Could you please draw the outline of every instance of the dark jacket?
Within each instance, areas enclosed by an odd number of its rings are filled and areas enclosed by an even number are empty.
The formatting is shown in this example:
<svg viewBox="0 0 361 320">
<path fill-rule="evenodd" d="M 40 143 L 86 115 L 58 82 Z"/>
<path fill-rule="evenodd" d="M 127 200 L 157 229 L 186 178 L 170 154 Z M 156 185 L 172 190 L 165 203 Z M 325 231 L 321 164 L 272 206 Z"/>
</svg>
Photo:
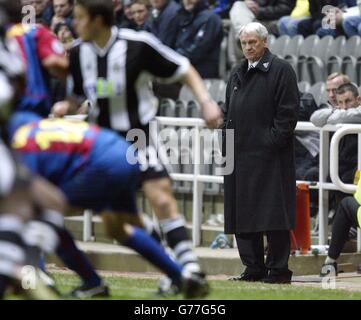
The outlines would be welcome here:
<svg viewBox="0 0 361 320">
<path fill-rule="evenodd" d="M 183 7 L 178 11 L 177 26 L 177 32 L 176 41 L 174 49 L 179 53 L 188 58 L 203 78 L 217 78 L 219 75 L 219 70 L 220 48 L 223 36 L 223 30 L 221 18 L 218 15 L 207 9 L 208 6 L 205 0 L 201 0 L 196 6 L 192 12 L 188 12 Z"/>
<path fill-rule="evenodd" d="M 295 221 L 295 198 L 296 194 L 295 181 L 294 147 L 293 142 L 298 110 L 300 102 L 296 76 L 291 66 L 266 50 L 265 54 L 255 68 L 247 71 L 248 63 L 245 59 L 233 71 L 228 82 L 226 92 L 225 115 L 224 129 L 234 129 L 234 169 L 233 173 L 224 177 L 225 217 L 225 232 L 230 234 L 293 229 Z M 226 150 L 228 157 L 232 150 Z"/>
<path fill-rule="evenodd" d="M 147 23 L 147 30 L 157 37 L 162 43 L 172 48 L 173 48 L 176 40 L 177 24 L 175 23 L 175 19 L 180 8 L 180 5 L 173 0 L 170 0 L 166 5 L 159 13 L 157 17 L 153 16 L 153 11 L 149 16 Z"/>
<path fill-rule="evenodd" d="M 259 10 L 257 17 L 258 20 L 277 20 L 283 16 L 285 16 L 290 15 L 290 14 L 295 6 L 296 2 L 296 0 L 259 0 L 257 1 L 260 7 Z"/>
</svg>

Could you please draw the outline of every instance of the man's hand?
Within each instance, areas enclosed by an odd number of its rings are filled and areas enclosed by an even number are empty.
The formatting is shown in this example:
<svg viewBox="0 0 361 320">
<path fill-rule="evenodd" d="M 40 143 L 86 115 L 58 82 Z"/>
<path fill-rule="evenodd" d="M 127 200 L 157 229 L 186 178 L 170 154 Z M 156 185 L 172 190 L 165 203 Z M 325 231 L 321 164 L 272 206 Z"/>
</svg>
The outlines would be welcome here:
<svg viewBox="0 0 361 320">
<path fill-rule="evenodd" d="M 210 99 L 207 99 L 201 103 L 202 115 L 202 116 L 206 123 L 208 128 L 213 129 L 215 129 L 219 127 L 223 120 L 223 115 L 221 110 L 214 100 Z"/>
<path fill-rule="evenodd" d="M 70 107 L 70 102 L 68 101 L 61 101 L 56 103 L 55 103 L 52 109 L 52 113 L 51 111 L 52 116 L 56 118 L 60 118 L 64 116 L 69 113 Z"/>
<path fill-rule="evenodd" d="M 256 17 L 259 11 L 259 7 L 258 3 L 253 0 L 245 0 L 245 3 L 248 9 L 249 9 Z"/>
<path fill-rule="evenodd" d="M 54 105 L 51 113 L 53 117 L 58 118 L 64 117 L 65 115 L 84 114 L 82 115 L 88 114 L 91 104 L 89 100 L 85 100 L 80 106 L 78 105 L 74 102 L 68 100 L 64 100 L 56 103 Z"/>
</svg>

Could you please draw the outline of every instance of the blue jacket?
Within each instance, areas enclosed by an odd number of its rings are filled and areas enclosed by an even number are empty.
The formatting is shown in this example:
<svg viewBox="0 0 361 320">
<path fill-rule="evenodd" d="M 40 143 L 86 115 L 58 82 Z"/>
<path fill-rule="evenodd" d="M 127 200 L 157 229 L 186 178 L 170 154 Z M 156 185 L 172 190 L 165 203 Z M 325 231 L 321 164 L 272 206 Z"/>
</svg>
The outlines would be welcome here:
<svg viewBox="0 0 361 320">
<path fill-rule="evenodd" d="M 177 23 L 178 27 L 175 48 L 177 52 L 188 58 L 203 78 L 217 78 L 219 75 L 219 70 L 220 48 L 223 36 L 223 31 L 221 18 L 216 14 L 209 10 L 206 0 L 200 0 L 192 12 L 186 11 L 183 7 L 179 10 Z"/>
<path fill-rule="evenodd" d="M 150 14 L 146 24 L 147 24 L 147 30 L 157 37 L 162 43 L 168 46 L 173 48 L 176 40 L 177 24 L 174 23 L 175 19 L 180 8 L 180 5 L 173 0 L 170 0 L 163 9 L 162 9 L 157 17 L 153 17 L 153 12 Z"/>
</svg>

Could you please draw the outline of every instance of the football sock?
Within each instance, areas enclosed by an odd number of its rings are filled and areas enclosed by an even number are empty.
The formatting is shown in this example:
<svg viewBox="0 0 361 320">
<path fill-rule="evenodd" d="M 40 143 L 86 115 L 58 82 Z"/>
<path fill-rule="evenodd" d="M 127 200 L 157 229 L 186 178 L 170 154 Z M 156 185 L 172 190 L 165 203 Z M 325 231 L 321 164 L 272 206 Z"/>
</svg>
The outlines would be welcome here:
<svg viewBox="0 0 361 320">
<path fill-rule="evenodd" d="M 190 241 L 185 227 L 185 223 L 183 218 L 177 218 L 175 219 L 165 219 L 160 221 L 160 225 L 163 233 L 164 233 L 169 246 L 173 249 L 177 261 L 187 270 L 191 272 L 199 272 L 200 270 L 198 259 L 196 255 L 193 250 L 191 241 Z"/>
<path fill-rule="evenodd" d="M 128 239 L 123 242 L 124 245 L 130 247 L 141 255 L 154 265 L 156 266 L 166 274 L 172 279 L 178 281 L 181 277 L 182 267 L 177 263 L 172 260 L 166 253 L 159 243 L 158 243 L 144 231 L 141 229 L 133 226 L 133 232 Z"/>
</svg>

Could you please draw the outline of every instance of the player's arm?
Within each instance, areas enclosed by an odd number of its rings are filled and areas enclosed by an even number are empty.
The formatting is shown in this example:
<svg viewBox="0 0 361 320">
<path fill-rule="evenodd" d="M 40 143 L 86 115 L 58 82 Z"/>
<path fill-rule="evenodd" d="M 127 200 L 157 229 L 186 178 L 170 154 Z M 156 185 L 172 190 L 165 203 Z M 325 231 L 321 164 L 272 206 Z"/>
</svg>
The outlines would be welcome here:
<svg viewBox="0 0 361 320">
<path fill-rule="evenodd" d="M 53 76 L 62 80 L 65 80 L 67 76 L 68 72 L 69 62 L 67 58 L 65 56 L 63 57 L 55 55 L 51 55 L 46 58 L 42 60 L 42 64 L 45 69 Z"/>
<path fill-rule="evenodd" d="M 66 55 L 65 50 L 62 44 L 50 30 L 44 27 L 39 27 L 37 38 L 37 49 L 39 57 L 44 68 L 53 76 L 62 80 L 65 80 L 68 74 L 69 65 L 69 61 Z"/>
<path fill-rule="evenodd" d="M 144 48 L 145 56 L 149 58 L 144 60 L 146 70 L 166 83 L 180 81 L 190 87 L 194 94 L 196 99 L 200 106 L 203 118 L 209 128 L 217 128 L 222 119 L 222 113 L 216 102 L 212 99 L 204 85 L 202 80 L 199 74 L 186 58 L 180 55 L 173 50 L 165 46 L 157 39 L 144 34 L 143 36 L 147 39 Z"/>
<path fill-rule="evenodd" d="M 204 84 L 199 74 L 194 67 L 190 65 L 187 71 L 181 79 L 181 83 L 182 82 L 191 88 L 201 108 L 202 116 L 206 123 L 209 128 L 217 128 L 220 124 L 223 118 L 221 110 L 213 99 L 212 99 L 204 85 Z"/>
</svg>

